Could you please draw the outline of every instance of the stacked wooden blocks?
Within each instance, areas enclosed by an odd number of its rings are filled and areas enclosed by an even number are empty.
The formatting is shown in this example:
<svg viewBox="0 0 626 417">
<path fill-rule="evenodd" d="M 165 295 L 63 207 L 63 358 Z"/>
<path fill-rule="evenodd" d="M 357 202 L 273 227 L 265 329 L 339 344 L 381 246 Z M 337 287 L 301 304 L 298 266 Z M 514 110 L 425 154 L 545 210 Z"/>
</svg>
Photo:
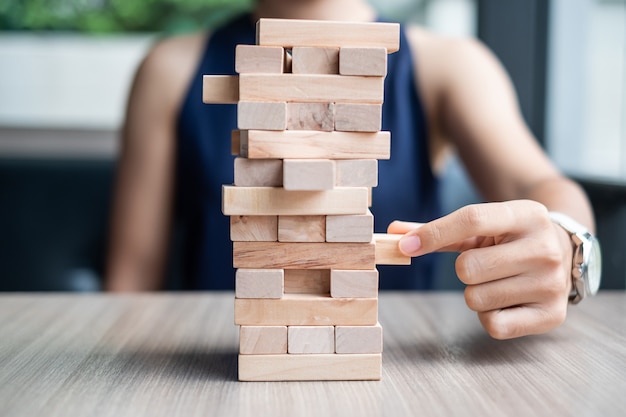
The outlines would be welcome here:
<svg viewBox="0 0 626 417">
<path fill-rule="evenodd" d="M 380 131 L 388 53 L 396 51 L 400 45 L 398 24 L 262 19 L 257 24 L 257 45 L 237 45 L 235 66 L 238 76 L 204 76 L 203 99 L 205 103 L 237 103 L 238 130 L 233 133 L 234 185 L 223 186 L 223 214 L 230 216 L 233 247 L 233 266 L 237 268 L 235 288 L 235 324 L 240 325 L 239 379 L 255 381 L 288 380 L 375 380 L 381 378 L 382 352 L 382 329 L 378 321 L 378 274 L 376 264 L 409 264 L 411 259 L 401 255 L 397 249 L 398 236 L 373 234 L 374 220 L 370 211 L 371 189 L 377 185 L 377 160 L 390 158 L 390 133 Z"/>
</svg>

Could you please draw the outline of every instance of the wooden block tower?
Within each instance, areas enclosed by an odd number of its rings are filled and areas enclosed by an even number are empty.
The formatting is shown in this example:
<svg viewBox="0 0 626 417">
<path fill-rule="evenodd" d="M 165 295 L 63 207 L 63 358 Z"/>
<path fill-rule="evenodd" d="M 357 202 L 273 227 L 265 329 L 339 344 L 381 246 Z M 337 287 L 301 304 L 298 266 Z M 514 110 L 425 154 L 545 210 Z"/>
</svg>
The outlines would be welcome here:
<svg viewBox="0 0 626 417">
<path fill-rule="evenodd" d="M 399 28 L 398 24 L 262 19 L 257 22 L 257 45 L 237 45 L 235 68 L 238 76 L 204 76 L 203 101 L 207 103 L 237 103 L 238 130 L 233 132 L 234 184 L 223 186 L 223 213 L 230 217 L 235 277 L 235 324 L 240 326 L 239 379 L 246 381 L 305 380 L 376 380 L 381 378 L 382 352 L 382 328 L 378 322 L 378 272 L 375 264 L 409 264 L 411 259 L 401 255 L 397 248 L 398 236 L 373 234 L 374 220 L 370 211 L 371 189 L 377 185 L 377 160 L 390 158 L 390 132 L 380 131 L 388 53 L 399 49 Z"/>
</svg>

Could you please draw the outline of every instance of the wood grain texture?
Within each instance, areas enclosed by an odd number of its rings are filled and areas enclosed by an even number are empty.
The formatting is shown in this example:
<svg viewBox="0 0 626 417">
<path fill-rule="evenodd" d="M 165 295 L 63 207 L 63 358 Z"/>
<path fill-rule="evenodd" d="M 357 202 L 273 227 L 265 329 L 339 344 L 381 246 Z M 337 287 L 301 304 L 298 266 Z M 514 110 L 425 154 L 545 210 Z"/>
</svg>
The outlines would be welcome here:
<svg viewBox="0 0 626 417">
<path fill-rule="evenodd" d="M 293 354 L 331 354 L 335 353 L 335 326 L 288 326 L 288 353 Z"/>
<path fill-rule="evenodd" d="M 354 132 L 376 132 L 380 130 L 382 125 L 382 105 L 378 104 L 341 103 L 336 103 L 334 107 L 335 111 L 335 130 L 339 131 Z"/>
<path fill-rule="evenodd" d="M 232 131 L 231 132 L 231 154 L 234 155 L 239 155 L 241 146 L 240 141 L 240 131 L 238 130 L 234 130 Z"/>
<path fill-rule="evenodd" d="M 237 105 L 237 127 L 241 130 L 253 129 L 278 131 L 285 130 L 287 125 L 287 104 L 283 102 L 263 102 L 239 101 Z"/>
<path fill-rule="evenodd" d="M 329 355 L 325 354 L 313 355 L 291 355 L 240 355 L 238 364 L 239 370 L 239 380 L 244 381 L 333 381 L 376 380 L 381 379 L 382 358 L 381 354 L 343 355 Z"/>
<path fill-rule="evenodd" d="M 292 72 L 295 74 L 339 74 L 339 47 L 304 47 L 294 46 L 292 49 Z"/>
<path fill-rule="evenodd" d="M 337 178 L 336 176 L 336 186 L 342 187 L 376 187 L 378 184 L 378 161 L 375 159 L 361 159 L 347 160 L 339 160 L 335 161 Z"/>
<path fill-rule="evenodd" d="M 283 165 L 282 160 L 272 159 L 252 159 L 237 157 L 234 162 L 234 185 L 242 187 L 281 187 L 283 176 Z"/>
<path fill-rule="evenodd" d="M 333 132 L 289 130 L 282 132 L 273 132 L 253 130 L 240 132 L 240 155 L 252 159 L 367 159 L 385 160 L 390 158 L 390 147 L 391 141 L 389 132 L 383 131 L 374 133 L 364 132 Z"/>
<path fill-rule="evenodd" d="M 240 326 L 239 337 L 239 354 L 287 354 L 287 349 L 288 335 L 286 326 Z"/>
<path fill-rule="evenodd" d="M 374 233 L 374 239 L 376 247 L 376 264 L 381 265 L 410 265 L 412 258 L 401 253 L 398 247 L 398 243 L 403 235 L 397 234 L 388 234 Z"/>
<path fill-rule="evenodd" d="M 54 417 L 212 416 L 255 417 L 262 415 L 285 417 L 316 415 L 373 417 L 418 415 L 440 417 L 464 415 L 493 417 L 558 416 L 622 416 L 626 407 L 626 291 L 604 291 L 569 309 L 567 322 L 548 334 L 506 341 L 492 340 L 481 327 L 475 313 L 466 308 L 462 292 L 398 293 L 380 292 L 380 317 L 385 339 L 381 382 L 335 382 L 243 383 L 237 381 L 238 327 L 233 325 L 233 292 L 159 293 L 132 294 L 0 293 L 0 404 L 3 417 L 47 416 Z"/>
<path fill-rule="evenodd" d="M 326 241 L 326 216 L 320 215 L 314 216 L 278 216 L 278 240 L 281 242 L 322 242 Z"/>
<path fill-rule="evenodd" d="M 326 296 L 295 294 L 286 295 L 281 299 L 235 299 L 235 325 L 291 325 L 314 326 L 357 325 L 376 325 L 378 318 L 377 307 L 379 301 L 375 298 L 363 298 L 343 299 Z"/>
<path fill-rule="evenodd" d="M 385 48 L 377 47 L 341 47 L 339 55 L 339 74 L 344 75 L 379 76 L 384 77 L 387 73 L 387 52 Z"/>
<path fill-rule="evenodd" d="M 333 298 L 374 298 L 378 296 L 379 280 L 379 275 L 378 270 L 341 270 L 333 269 L 330 273 L 330 293 Z"/>
<path fill-rule="evenodd" d="M 335 345 L 336 353 L 341 354 L 370 353 L 382 353 L 383 349 L 383 329 L 379 322 L 376 326 L 335 326 Z"/>
<path fill-rule="evenodd" d="M 282 298 L 284 285 L 284 273 L 283 269 L 249 269 L 241 268 L 236 270 L 235 281 L 235 298 L 248 298 L 255 299 L 262 298 L 277 299 Z"/>
<path fill-rule="evenodd" d="M 278 216 L 253 216 L 235 215 L 230 217 L 230 237 L 231 241 L 278 241 Z"/>
<path fill-rule="evenodd" d="M 220 75 L 203 75 L 203 88 L 202 97 L 203 103 L 210 104 L 236 104 L 239 100 L 239 81 L 238 76 Z"/>
<path fill-rule="evenodd" d="M 332 215 L 326 216 L 326 241 L 331 242 L 369 242 L 373 239 L 374 223 L 374 217 L 370 211 L 366 214 L 360 215 Z"/>
<path fill-rule="evenodd" d="M 285 270 L 284 283 L 284 290 L 285 294 L 305 294 L 330 295 L 330 270 L 294 269 Z"/>
<path fill-rule="evenodd" d="M 368 209 L 368 188 L 338 187 L 332 190 L 320 191 L 287 191 L 282 188 L 270 187 L 245 187 L 223 186 L 222 201 L 222 211 L 224 215 L 232 216 L 241 215 L 306 215 L 329 214 L 365 214 Z"/>
<path fill-rule="evenodd" d="M 301 243 L 279 242 L 233 242 L 233 267 L 238 268 L 273 268 L 296 269 L 374 269 L 376 264 L 375 253 L 375 245 L 371 243 L 349 243 L 307 242 Z"/>
<path fill-rule="evenodd" d="M 348 22 L 280 19 L 262 18 L 257 23 L 257 44 L 264 45 L 282 46 L 286 48 L 291 48 L 295 46 L 332 47 L 353 46 L 385 47 L 389 53 L 399 50 L 399 24 L 395 23 L 363 22 Z"/>
<path fill-rule="evenodd" d="M 284 48 L 277 46 L 268 46 L 250 45 L 238 44 L 235 50 L 235 72 L 240 73 L 283 73 L 285 66 L 285 53 Z"/>
<path fill-rule="evenodd" d="M 293 102 L 287 104 L 287 130 L 309 130 L 334 131 L 334 103 L 299 103 Z"/>
<path fill-rule="evenodd" d="M 283 159 L 283 186 L 286 190 L 301 191 L 317 191 L 330 190 L 335 187 L 336 175 L 335 164 L 333 160 L 325 159 Z"/>
<path fill-rule="evenodd" d="M 349 102 L 382 104 L 384 96 L 384 81 L 382 77 L 369 77 L 316 74 L 240 74 L 239 79 L 239 99 L 243 101 L 307 102 Z"/>
</svg>

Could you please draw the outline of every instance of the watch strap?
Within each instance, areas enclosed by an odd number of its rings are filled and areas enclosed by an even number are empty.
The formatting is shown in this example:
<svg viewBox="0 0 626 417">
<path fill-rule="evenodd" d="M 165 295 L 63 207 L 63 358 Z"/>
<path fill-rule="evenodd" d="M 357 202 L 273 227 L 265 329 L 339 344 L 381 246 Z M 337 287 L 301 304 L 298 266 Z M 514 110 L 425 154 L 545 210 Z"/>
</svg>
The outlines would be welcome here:
<svg viewBox="0 0 626 417">
<path fill-rule="evenodd" d="M 550 219 L 556 224 L 563 228 L 570 236 L 570 239 L 575 246 L 572 254 L 573 258 L 572 269 L 578 266 L 573 264 L 576 262 L 576 252 L 579 250 L 578 245 L 580 244 L 571 237 L 577 233 L 589 232 L 587 228 L 573 219 L 569 216 L 562 213 L 550 211 L 549 214 Z M 577 281 L 572 271 L 571 275 L 572 287 L 569 296 L 569 302 L 572 304 L 578 304 L 584 296 L 584 291 L 580 292 L 578 289 Z"/>
</svg>

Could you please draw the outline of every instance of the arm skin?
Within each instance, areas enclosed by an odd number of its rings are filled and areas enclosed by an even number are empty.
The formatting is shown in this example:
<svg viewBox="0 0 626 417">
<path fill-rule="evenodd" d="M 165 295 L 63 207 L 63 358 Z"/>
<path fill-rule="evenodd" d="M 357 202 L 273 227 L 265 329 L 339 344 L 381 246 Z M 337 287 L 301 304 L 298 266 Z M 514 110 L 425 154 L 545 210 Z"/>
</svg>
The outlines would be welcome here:
<svg viewBox="0 0 626 417">
<path fill-rule="evenodd" d="M 125 123 L 122 134 L 121 153 L 118 165 L 112 213 L 105 288 L 109 291 L 140 291 L 162 289 L 167 257 L 169 236 L 171 226 L 176 119 L 179 107 L 206 38 L 200 34 L 161 41 L 150 52 L 139 68 L 130 93 Z"/>
<path fill-rule="evenodd" d="M 406 234 L 400 241 L 400 250 L 411 257 L 437 251 L 460 251 L 456 264 L 457 275 L 466 284 L 465 299 L 469 308 L 477 312 L 483 326 L 493 338 L 504 339 L 547 332 L 565 321 L 571 284 L 572 245 L 566 232 L 549 220 L 548 211 L 559 211 L 569 215 L 593 231 L 593 214 L 586 196 L 577 185 L 559 173 L 539 147 L 522 119 L 513 87 L 501 65 L 487 49 L 476 41 L 441 38 L 418 29 L 409 31 L 410 44 L 417 59 L 418 84 L 422 93 L 430 126 L 432 159 L 436 162 L 446 145 L 455 148 L 474 182 L 489 203 L 467 206 L 425 225 L 398 221 L 389 225 L 388 232 Z"/>
</svg>

